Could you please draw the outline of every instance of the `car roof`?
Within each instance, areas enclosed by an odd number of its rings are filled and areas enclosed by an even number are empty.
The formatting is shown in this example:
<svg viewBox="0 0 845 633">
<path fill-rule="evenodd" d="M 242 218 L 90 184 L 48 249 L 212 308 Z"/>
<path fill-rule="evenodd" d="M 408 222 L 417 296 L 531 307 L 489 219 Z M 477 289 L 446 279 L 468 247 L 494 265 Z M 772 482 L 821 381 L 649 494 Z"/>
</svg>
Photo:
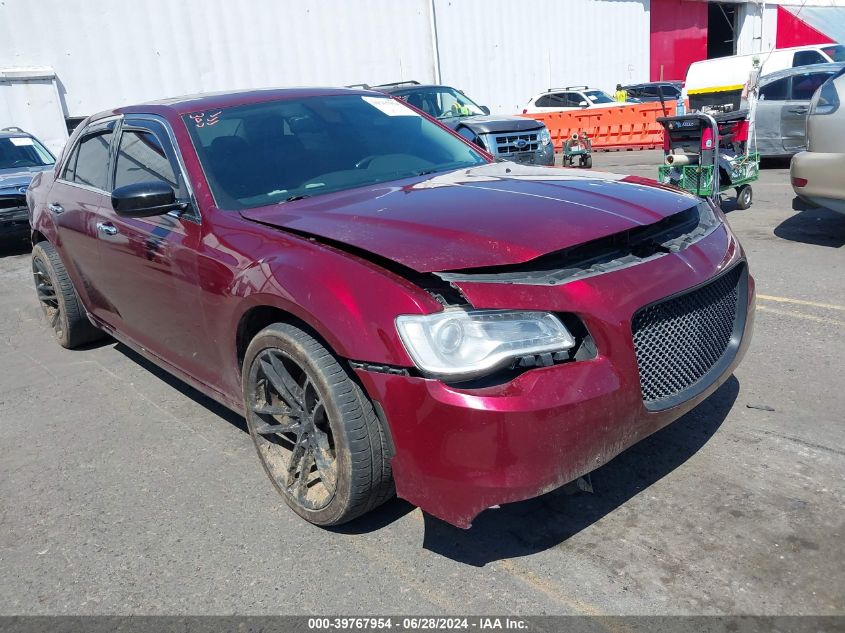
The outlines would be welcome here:
<svg viewBox="0 0 845 633">
<path fill-rule="evenodd" d="M 34 138 L 31 134 L 19 129 L 9 129 L 5 128 L 0 130 L 0 138 L 10 138 L 14 137 L 16 138 L 23 137 L 27 137 Z"/>
<path fill-rule="evenodd" d="M 631 88 L 665 86 L 670 86 L 676 88 L 680 88 L 683 82 L 679 81 L 659 81 L 655 82 L 644 82 L 640 83 L 623 85 L 623 88 Z"/>
<path fill-rule="evenodd" d="M 593 88 L 588 86 L 579 85 L 577 86 L 552 88 L 535 94 L 532 99 L 545 95 L 554 93 L 565 92 L 574 92 L 597 91 L 601 90 L 597 88 Z"/>
<path fill-rule="evenodd" d="M 442 89 L 442 88 L 458 90 L 447 85 L 441 84 L 420 84 L 395 86 L 388 85 L 380 87 L 381 86 L 371 86 L 371 90 L 392 94 L 411 93 L 419 90 L 434 89 Z"/>
<path fill-rule="evenodd" d="M 825 63 L 794 67 L 777 71 L 764 75 L 760 81 L 760 85 L 767 85 L 772 82 L 798 74 L 809 72 L 836 72 L 845 68 L 845 62 L 837 62 L 833 63 Z"/>
<path fill-rule="evenodd" d="M 180 116 L 201 111 L 222 109 L 235 106 L 319 96 L 359 95 L 384 96 L 380 92 L 372 90 L 341 88 L 309 87 L 299 87 L 295 88 L 275 88 L 227 91 L 187 95 L 159 100 L 107 110 L 93 115 L 90 120 L 93 121 L 115 115 L 144 114 L 157 114 L 163 116 Z"/>
</svg>

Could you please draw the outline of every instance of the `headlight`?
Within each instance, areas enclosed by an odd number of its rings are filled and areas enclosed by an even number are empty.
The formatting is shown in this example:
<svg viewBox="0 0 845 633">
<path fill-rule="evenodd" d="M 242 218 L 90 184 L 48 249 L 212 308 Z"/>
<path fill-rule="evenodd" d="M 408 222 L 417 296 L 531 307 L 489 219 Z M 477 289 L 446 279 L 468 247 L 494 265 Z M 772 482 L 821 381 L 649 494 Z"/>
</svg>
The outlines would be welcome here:
<svg viewBox="0 0 845 633">
<path fill-rule="evenodd" d="M 553 314 L 541 312 L 488 310 L 467 311 L 459 309 L 447 309 L 442 312 L 426 315 L 403 315 L 396 318 L 396 326 L 403 344 L 417 367 L 426 374 L 443 378 L 464 379 L 490 372 L 505 365 L 520 356 L 561 351 L 573 348 L 576 342 L 561 321 Z"/>
<path fill-rule="evenodd" d="M 548 145 L 551 141 L 551 136 L 547 128 L 544 127 L 539 134 L 539 139 L 542 145 L 544 146 Z"/>
</svg>

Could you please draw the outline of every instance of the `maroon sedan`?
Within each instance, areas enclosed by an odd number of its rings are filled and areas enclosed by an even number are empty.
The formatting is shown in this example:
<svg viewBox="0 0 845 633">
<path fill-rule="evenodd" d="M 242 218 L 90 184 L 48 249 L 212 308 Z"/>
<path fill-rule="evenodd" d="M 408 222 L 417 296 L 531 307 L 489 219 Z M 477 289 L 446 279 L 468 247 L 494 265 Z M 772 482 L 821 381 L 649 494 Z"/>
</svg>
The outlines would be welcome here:
<svg viewBox="0 0 845 633">
<path fill-rule="evenodd" d="M 318 525 L 333 525 L 355 518 L 396 494 L 455 525 L 467 528 L 479 511 L 541 494 L 587 473 L 696 406 L 730 375 L 749 344 L 755 290 L 742 249 L 718 209 L 694 197 L 641 179 L 498 162 L 422 113 L 386 95 L 357 89 L 260 90 L 182 98 L 104 112 L 86 120 L 73 135 L 54 169 L 37 177 L 28 193 L 34 247 L 32 265 L 39 300 L 60 344 L 73 348 L 108 333 L 199 390 L 245 416 L 261 462 L 277 490 L 296 513 Z"/>
</svg>

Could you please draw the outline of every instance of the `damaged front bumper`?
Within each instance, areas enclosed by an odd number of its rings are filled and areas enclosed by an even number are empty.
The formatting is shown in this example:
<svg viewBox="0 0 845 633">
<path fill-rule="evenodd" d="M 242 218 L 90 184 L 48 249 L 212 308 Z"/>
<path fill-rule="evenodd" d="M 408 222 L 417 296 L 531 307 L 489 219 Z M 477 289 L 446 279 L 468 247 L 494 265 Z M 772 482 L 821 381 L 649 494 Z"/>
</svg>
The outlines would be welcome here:
<svg viewBox="0 0 845 633">
<path fill-rule="evenodd" d="M 475 308 L 542 310 L 577 316 L 585 326 L 597 350 L 592 358 L 527 370 L 508 380 L 466 387 L 417 376 L 356 369 L 364 387 L 383 411 L 396 449 L 392 464 L 398 495 L 441 519 L 466 529 L 485 508 L 541 495 L 599 467 L 630 446 L 683 415 L 707 397 L 729 377 L 747 349 L 753 324 L 754 288 L 738 243 L 724 224 L 695 243 L 681 250 L 645 259 L 642 263 L 560 284 L 491 283 L 491 279 L 452 281 Z M 742 280 L 737 287 L 737 319 L 730 345 L 714 367 L 678 400 L 668 399 L 665 409 L 646 402 L 631 323 L 642 308 L 676 295 L 683 296 L 738 266 L 742 268 Z"/>
</svg>

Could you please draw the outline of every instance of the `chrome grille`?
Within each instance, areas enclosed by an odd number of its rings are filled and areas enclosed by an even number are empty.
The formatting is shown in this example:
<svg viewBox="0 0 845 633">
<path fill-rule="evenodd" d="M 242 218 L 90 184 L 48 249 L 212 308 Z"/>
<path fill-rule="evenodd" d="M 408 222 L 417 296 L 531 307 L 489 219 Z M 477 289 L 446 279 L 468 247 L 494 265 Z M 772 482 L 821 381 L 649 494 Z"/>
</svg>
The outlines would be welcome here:
<svg viewBox="0 0 845 633">
<path fill-rule="evenodd" d="M 534 152 L 538 149 L 538 135 L 535 131 L 531 133 L 522 133 L 504 134 L 496 135 L 495 139 L 496 147 L 496 153 L 499 155 L 509 157 L 516 154 Z"/>
<path fill-rule="evenodd" d="M 701 391 L 706 385 L 699 385 L 700 381 L 725 358 L 730 347 L 736 348 L 738 342 L 733 335 L 740 334 L 744 321 L 744 298 L 743 294 L 745 266 L 740 264 L 703 286 L 646 307 L 636 313 L 632 322 L 633 339 L 638 365 L 643 399 L 648 409 L 657 409 L 673 406 Z"/>
</svg>

